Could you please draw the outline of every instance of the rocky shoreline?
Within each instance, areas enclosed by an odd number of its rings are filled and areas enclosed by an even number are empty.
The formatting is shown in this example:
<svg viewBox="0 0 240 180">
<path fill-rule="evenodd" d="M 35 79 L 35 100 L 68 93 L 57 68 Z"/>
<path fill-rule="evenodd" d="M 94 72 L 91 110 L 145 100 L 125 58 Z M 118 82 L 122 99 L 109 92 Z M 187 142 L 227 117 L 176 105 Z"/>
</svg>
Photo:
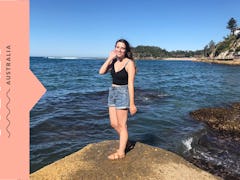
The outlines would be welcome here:
<svg viewBox="0 0 240 180">
<path fill-rule="evenodd" d="M 192 61 L 199 62 L 212 63 L 217 64 L 232 65 L 240 65 L 240 59 L 233 59 L 229 60 L 225 59 L 218 60 L 220 59 L 196 59 Z"/>
<path fill-rule="evenodd" d="M 200 121 L 206 124 L 209 128 L 209 132 L 199 139 L 198 144 L 203 147 L 209 146 L 208 149 L 211 155 L 211 151 L 214 152 L 213 155 L 217 153 L 219 158 L 216 162 L 207 160 L 205 161 L 200 158 L 196 158 L 196 155 L 192 155 L 187 159 L 194 164 L 202 169 L 206 170 L 212 173 L 220 176 L 227 180 L 239 180 L 240 178 L 239 164 L 240 160 L 239 156 L 240 142 L 240 102 L 237 102 L 224 107 L 204 108 L 191 112 L 190 115 L 193 119 Z M 211 144 L 210 146 L 207 144 Z"/>
<path fill-rule="evenodd" d="M 86 180 L 99 179 L 146 179 L 177 180 L 181 179 L 188 180 L 211 180 L 222 179 L 202 170 L 185 160 L 181 157 L 171 152 L 162 149 L 137 142 L 134 148 L 128 153 L 124 159 L 112 161 L 107 159 L 107 155 L 115 151 L 118 145 L 118 141 L 104 141 L 96 144 L 90 144 L 77 152 L 72 154 L 31 174 L 29 179 L 38 180 L 46 179 L 44 180 L 61 179 L 61 180 L 68 179 L 82 179 Z"/>
<path fill-rule="evenodd" d="M 146 57 L 144 58 L 139 58 L 136 60 L 152 60 L 169 61 L 187 61 L 200 62 L 217 64 L 232 65 L 240 65 L 240 59 L 210 59 L 200 58 L 188 57 L 176 58 L 172 57 L 166 58 L 156 58 L 150 57 Z"/>
</svg>

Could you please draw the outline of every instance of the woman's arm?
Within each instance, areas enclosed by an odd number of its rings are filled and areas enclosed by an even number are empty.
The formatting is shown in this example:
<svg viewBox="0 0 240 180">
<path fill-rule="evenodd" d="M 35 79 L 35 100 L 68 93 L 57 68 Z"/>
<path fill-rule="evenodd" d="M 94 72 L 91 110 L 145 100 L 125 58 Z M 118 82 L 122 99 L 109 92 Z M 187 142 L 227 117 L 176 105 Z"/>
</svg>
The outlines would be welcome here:
<svg viewBox="0 0 240 180">
<path fill-rule="evenodd" d="M 104 74 L 108 72 L 106 71 L 108 71 L 111 64 L 113 60 L 116 56 L 115 50 L 111 51 L 111 52 L 109 56 L 105 62 L 104 63 L 99 70 L 99 74 Z"/>
<path fill-rule="evenodd" d="M 137 109 L 135 105 L 134 98 L 134 84 L 135 74 L 136 72 L 134 63 L 131 59 L 131 62 L 130 60 L 127 66 L 128 76 L 128 88 L 130 101 L 130 105 L 129 110 L 131 115 L 134 115 L 137 111 Z"/>
</svg>

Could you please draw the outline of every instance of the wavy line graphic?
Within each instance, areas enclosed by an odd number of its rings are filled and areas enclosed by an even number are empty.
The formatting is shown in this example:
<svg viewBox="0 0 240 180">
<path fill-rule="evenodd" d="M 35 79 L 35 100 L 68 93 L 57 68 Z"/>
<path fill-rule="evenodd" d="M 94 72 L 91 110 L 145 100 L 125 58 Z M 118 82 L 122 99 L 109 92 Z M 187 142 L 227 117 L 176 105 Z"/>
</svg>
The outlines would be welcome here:
<svg viewBox="0 0 240 180">
<path fill-rule="evenodd" d="M 10 98 L 9 94 L 10 92 L 10 88 L 6 93 L 7 99 L 8 97 L 8 103 L 7 101 L 6 107 L 8 111 L 7 115 L 6 116 L 7 122 L 8 120 L 8 126 L 7 124 L 6 130 L 8 133 L 8 138 L 9 138 L 11 134 L 8 128 L 10 127 L 11 122 L 8 117 L 10 116 L 11 112 L 10 108 L 8 106 L 10 103 Z"/>
</svg>

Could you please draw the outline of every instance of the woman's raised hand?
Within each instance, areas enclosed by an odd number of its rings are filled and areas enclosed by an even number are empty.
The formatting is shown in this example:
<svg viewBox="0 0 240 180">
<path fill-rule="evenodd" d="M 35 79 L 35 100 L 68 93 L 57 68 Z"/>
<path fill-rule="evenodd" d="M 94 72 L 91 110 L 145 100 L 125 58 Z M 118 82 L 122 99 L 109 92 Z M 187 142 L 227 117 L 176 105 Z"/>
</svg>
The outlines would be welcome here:
<svg viewBox="0 0 240 180">
<path fill-rule="evenodd" d="M 116 54 L 117 55 L 115 50 L 112 50 L 109 55 L 109 59 L 114 60 L 112 59 L 116 58 Z"/>
</svg>

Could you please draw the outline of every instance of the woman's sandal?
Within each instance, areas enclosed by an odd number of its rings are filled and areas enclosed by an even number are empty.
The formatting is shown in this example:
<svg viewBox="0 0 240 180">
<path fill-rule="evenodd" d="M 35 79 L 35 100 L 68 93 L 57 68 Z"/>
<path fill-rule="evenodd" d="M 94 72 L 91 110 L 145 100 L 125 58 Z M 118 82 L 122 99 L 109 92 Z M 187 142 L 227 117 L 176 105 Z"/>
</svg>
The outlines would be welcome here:
<svg viewBox="0 0 240 180">
<path fill-rule="evenodd" d="M 125 157 L 125 154 L 120 154 L 117 152 L 114 153 L 108 156 L 108 159 L 112 160 L 116 160 L 121 159 Z"/>
</svg>

